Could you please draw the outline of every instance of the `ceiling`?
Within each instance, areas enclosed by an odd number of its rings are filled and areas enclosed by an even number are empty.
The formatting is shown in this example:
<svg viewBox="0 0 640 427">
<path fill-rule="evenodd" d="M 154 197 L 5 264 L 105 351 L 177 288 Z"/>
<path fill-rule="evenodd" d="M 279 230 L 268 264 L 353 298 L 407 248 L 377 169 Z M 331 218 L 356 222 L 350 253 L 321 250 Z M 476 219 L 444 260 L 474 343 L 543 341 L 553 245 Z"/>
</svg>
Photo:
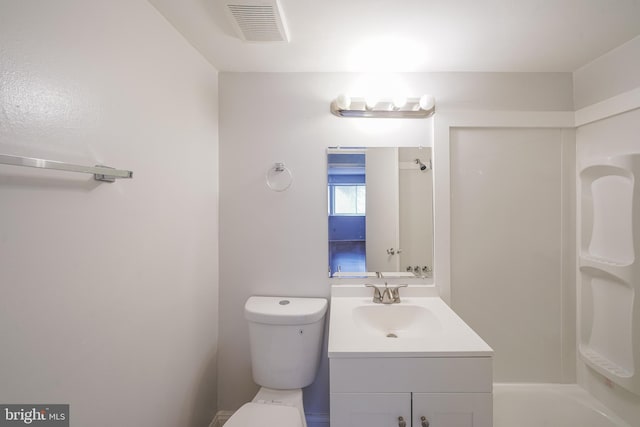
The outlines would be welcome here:
<svg viewBox="0 0 640 427">
<path fill-rule="evenodd" d="M 428 71 L 495 72 L 571 72 L 640 34 L 640 0 L 279 0 L 289 29 L 290 42 L 247 43 L 238 38 L 226 16 L 223 0 L 149 0 L 218 71 L 248 72 L 424 72 Z"/>
</svg>

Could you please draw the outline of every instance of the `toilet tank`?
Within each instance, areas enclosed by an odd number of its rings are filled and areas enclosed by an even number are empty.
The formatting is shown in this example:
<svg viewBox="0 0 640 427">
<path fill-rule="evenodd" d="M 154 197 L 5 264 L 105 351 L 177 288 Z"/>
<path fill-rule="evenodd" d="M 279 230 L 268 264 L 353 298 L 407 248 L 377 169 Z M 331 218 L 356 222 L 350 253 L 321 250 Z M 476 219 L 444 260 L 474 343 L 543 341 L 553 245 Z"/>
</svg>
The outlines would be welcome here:
<svg viewBox="0 0 640 427">
<path fill-rule="evenodd" d="M 327 310 L 327 300 L 321 298 L 261 297 L 252 295 L 245 304 L 245 316 L 249 324 L 252 371 L 254 382 L 264 387 L 279 389 L 294 389 L 306 387 L 314 381 L 319 365 L 322 349 L 325 314 Z"/>
</svg>

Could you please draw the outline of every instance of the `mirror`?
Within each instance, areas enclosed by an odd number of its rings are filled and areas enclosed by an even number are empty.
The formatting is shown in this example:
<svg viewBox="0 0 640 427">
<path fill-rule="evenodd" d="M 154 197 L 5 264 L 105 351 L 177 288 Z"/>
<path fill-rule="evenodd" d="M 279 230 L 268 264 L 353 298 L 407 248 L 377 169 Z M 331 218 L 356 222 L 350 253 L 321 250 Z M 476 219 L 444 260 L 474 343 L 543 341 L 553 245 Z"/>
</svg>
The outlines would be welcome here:
<svg viewBox="0 0 640 427">
<path fill-rule="evenodd" d="M 375 277 L 380 274 L 385 277 L 432 278 L 433 254 L 433 181 L 431 148 L 404 147 L 348 148 L 328 148 L 327 159 L 328 183 L 329 275 L 336 278 L 353 277 Z"/>
</svg>

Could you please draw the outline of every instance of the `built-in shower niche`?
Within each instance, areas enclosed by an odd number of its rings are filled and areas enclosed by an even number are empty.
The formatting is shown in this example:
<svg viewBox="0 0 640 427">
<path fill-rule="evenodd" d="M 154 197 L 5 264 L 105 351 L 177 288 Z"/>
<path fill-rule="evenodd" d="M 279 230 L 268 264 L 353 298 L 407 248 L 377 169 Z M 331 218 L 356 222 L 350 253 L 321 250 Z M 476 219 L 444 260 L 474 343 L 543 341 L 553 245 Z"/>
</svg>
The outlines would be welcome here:
<svg viewBox="0 0 640 427">
<path fill-rule="evenodd" d="M 640 304 L 634 296 L 640 289 L 640 265 L 635 258 L 640 248 L 640 189 L 635 181 L 640 175 L 640 154 L 630 154 L 608 158 L 599 163 L 584 168 L 580 174 L 580 238 L 581 242 L 579 263 L 580 267 L 580 341 L 579 350 L 582 358 L 588 366 L 628 390 L 640 394 L 640 375 L 637 371 L 640 363 Z"/>
</svg>

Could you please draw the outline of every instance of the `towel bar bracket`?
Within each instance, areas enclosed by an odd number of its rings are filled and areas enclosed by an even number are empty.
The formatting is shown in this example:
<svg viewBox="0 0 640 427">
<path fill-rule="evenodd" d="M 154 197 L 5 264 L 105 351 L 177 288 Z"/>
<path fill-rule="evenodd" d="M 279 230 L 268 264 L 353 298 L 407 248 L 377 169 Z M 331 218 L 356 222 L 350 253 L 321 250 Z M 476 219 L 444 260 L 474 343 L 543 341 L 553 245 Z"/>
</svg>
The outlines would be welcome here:
<svg viewBox="0 0 640 427">
<path fill-rule="evenodd" d="M 129 172 L 129 176 L 117 176 L 107 173 L 94 173 L 94 179 L 98 181 L 112 183 L 118 178 L 132 178 L 133 173 L 129 171 L 125 171 L 125 172 Z M 99 165 L 94 166 L 97 168 L 107 169 L 111 169 L 115 171 L 115 168 L 107 167 L 109 166 Z"/>
</svg>

